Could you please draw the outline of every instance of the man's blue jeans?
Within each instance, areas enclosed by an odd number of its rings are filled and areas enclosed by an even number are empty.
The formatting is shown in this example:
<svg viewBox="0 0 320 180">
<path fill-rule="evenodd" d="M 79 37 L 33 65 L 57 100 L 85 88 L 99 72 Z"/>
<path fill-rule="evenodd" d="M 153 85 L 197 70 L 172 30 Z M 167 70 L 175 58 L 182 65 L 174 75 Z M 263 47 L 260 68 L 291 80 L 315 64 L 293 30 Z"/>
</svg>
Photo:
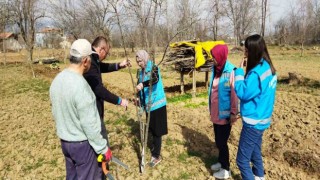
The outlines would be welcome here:
<svg viewBox="0 0 320 180">
<path fill-rule="evenodd" d="M 237 157 L 236 161 L 240 171 L 243 180 L 254 180 L 254 176 L 263 177 L 264 177 L 264 170 L 262 157 L 261 150 L 262 138 L 264 130 L 258 130 L 254 128 L 250 127 L 247 127 L 243 126 L 242 129 L 239 142 Z M 252 167 L 251 169 L 250 162 L 252 163 Z"/>
</svg>

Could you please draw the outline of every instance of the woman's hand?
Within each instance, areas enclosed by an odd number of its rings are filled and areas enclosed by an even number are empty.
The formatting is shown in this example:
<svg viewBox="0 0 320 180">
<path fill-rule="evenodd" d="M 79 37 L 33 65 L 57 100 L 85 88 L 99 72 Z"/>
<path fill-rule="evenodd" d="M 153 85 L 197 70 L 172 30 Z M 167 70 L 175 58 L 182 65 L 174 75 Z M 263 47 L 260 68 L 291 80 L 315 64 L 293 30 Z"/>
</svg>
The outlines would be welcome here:
<svg viewBox="0 0 320 180">
<path fill-rule="evenodd" d="M 131 99 L 128 101 L 133 102 L 134 105 L 137 106 L 141 106 L 140 103 L 140 102 L 139 98 L 135 99 Z"/>
<path fill-rule="evenodd" d="M 139 83 L 136 87 L 136 88 L 138 92 L 142 90 L 143 88 L 143 83 Z"/>
<path fill-rule="evenodd" d="M 231 114 L 230 117 L 230 124 L 233 125 L 234 125 L 237 120 L 237 115 L 233 114 Z"/>
<path fill-rule="evenodd" d="M 245 57 L 244 56 L 239 66 L 240 68 L 244 68 L 246 66 L 247 62 L 247 58 Z"/>
</svg>

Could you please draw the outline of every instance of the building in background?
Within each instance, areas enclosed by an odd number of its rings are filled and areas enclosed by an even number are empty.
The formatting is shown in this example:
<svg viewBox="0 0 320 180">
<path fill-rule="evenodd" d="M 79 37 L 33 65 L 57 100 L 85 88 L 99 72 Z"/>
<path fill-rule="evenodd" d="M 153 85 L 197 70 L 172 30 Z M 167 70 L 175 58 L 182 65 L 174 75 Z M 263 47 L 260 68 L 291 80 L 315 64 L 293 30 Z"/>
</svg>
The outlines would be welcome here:
<svg viewBox="0 0 320 180">
<path fill-rule="evenodd" d="M 16 34 L 12 32 L 2 32 L 4 33 L 0 33 L 0 46 L 1 52 L 5 52 L 12 51 L 16 52 L 21 50 L 23 48 L 21 44 L 19 43 L 18 38 L 18 34 Z"/>
<path fill-rule="evenodd" d="M 37 32 L 36 35 L 36 44 L 35 42 L 36 47 L 47 48 L 60 48 L 60 44 L 63 40 L 63 30 L 58 28 L 50 27 L 46 27 Z"/>
</svg>

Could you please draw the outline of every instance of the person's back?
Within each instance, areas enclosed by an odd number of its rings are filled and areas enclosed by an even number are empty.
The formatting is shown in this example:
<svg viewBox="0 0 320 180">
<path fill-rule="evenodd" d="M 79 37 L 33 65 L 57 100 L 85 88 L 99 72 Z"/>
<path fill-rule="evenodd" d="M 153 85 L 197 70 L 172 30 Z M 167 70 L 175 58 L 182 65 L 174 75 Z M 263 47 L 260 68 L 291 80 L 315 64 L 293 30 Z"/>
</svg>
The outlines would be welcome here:
<svg viewBox="0 0 320 180">
<path fill-rule="evenodd" d="M 86 114 L 93 114 L 91 113 L 86 113 L 89 111 L 98 112 L 91 109 L 87 107 L 95 107 L 88 104 L 95 104 L 95 97 L 90 87 L 82 76 L 68 69 L 66 69 L 58 74 L 56 78 L 54 79 L 50 88 L 50 96 L 52 104 L 52 109 L 54 117 L 56 121 L 57 129 L 57 133 L 60 138 L 64 140 L 71 141 L 82 141 L 87 139 L 84 133 L 80 124 L 79 113 Z M 98 113 L 95 113 L 93 119 L 98 119 Z"/>
<path fill-rule="evenodd" d="M 56 123 L 57 134 L 60 139 L 62 151 L 65 158 L 66 172 L 66 179 L 84 179 L 89 180 L 104 179 L 104 175 L 102 173 L 101 166 L 97 161 L 97 156 L 100 154 L 104 154 L 106 161 L 109 161 L 112 155 L 111 151 L 107 145 L 107 140 L 102 138 L 101 134 L 100 119 L 96 104 L 95 96 L 87 82 L 83 77 L 83 73 L 89 70 L 91 63 L 90 55 L 92 54 L 91 45 L 86 39 L 79 39 L 72 43 L 70 51 L 70 63 L 68 68 L 59 73 L 54 79 L 50 87 L 50 98 L 52 106 L 52 111 L 54 119 Z"/>
</svg>

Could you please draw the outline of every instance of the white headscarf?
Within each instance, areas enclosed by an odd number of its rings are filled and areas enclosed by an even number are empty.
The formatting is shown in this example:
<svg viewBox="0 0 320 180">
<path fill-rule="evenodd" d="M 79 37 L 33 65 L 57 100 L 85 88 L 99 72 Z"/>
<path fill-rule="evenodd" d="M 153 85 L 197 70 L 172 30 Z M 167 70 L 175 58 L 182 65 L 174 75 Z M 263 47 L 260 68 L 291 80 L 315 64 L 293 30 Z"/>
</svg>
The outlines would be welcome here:
<svg viewBox="0 0 320 180">
<path fill-rule="evenodd" d="M 146 66 L 147 64 L 148 59 L 149 61 L 149 54 L 144 50 L 139 50 L 138 52 L 137 50 L 136 56 L 143 60 L 145 64 Z"/>
</svg>

